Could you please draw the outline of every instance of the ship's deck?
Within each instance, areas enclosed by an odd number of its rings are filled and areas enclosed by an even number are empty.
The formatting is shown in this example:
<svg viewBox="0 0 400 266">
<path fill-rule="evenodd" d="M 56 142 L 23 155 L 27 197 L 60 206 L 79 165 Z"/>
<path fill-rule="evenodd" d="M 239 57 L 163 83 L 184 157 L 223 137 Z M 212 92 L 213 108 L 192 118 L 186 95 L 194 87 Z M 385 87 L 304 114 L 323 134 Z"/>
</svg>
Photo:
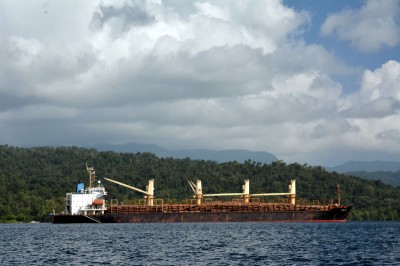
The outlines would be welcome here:
<svg viewBox="0 0 400 266">
<path fill-rule="evenodd" d="M 107 206 L 107 212 L 110 213 L 153 213 L 162 212 L 166 213 L 209 212 L 253 212 L 296 211 L 328 211 L 335 208 L 342 207 L 333 204 L 325 205 L 303 205 L 299 204 L 293 205 L 286 203 L 239 203 L 233 202 L 231 203 L 204 203 L 200 206 L 193 204 L 162 204 L 155 206 L 136 205 L 114 204 Z M 345 209 L 347 206 L 343 206 Z"/>
</svg>

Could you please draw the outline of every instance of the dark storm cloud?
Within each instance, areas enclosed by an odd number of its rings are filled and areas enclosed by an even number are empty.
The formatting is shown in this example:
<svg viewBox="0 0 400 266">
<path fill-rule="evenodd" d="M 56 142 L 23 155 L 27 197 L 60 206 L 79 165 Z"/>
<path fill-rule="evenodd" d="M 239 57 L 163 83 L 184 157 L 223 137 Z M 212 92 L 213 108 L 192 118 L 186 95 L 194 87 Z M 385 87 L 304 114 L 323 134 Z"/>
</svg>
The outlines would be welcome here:
<svg viewBox="0 0 400 266">
<path fill-rule="evenodd" d="M 31 97 L 17 96 L 7 93 L 3 92 L 0 91 L 0 112 L 12 109 L 17 109 L 23 106 L 25 106 L 31 103 L 32 102 L 32 98 Z"/>
<path fill-rule="evenodd" d="M 119 7 L 100 5 L 97 10 L 94 14 L 92 20 L 92 27 L 97 28 L 95 29 L 103 28 L 104 24 L 105 24 L 114 18 L 122 20 L 121 31 L 124 32 L 128 31 L 132 26 L 143 26 L 155 22 L 155 17 L 148 13 L 139 5 L 132 1 L 130 5 L 126 3 L 123 6 Z"/>
<path fill-rule="evenodd" d="M 400 131 L 395 129 L 390 129 L 392 130 L 387 130 L 383 131 L 376 135 L 376 138 L 380 140 L 385 140 L 390 139 L 398 143 L 400 143 Z"/>
<path fill-rule="evenodd" d="M 181 53 L 164 58 L 159 58 L 151 56 L 145 57 L 139 71 L 130 82 L 134 82 L 137 86 L 135 91 L 139 93 L 143 92 L 143 96 L 153 99 L 160 97 L 160 100 L 173 99 L 194 99 L 228 97 L 248 94 L 255 90 L 260 90 L 260 88 L 254 88 L 249 84 L 262 75 L 267 76 L 268 72 L 261 64 L 262 55 L 260 50 L 255 50 L 243 45 L 239 45 L 232 47 L 214 47 L 190 57 L 187 53 Z M 129 70 L 129 66 L 132 62 L 127 62 L 125 67 L 126 71 L 126 80 L 132 79 L 132 74 Z"/>
</svg>

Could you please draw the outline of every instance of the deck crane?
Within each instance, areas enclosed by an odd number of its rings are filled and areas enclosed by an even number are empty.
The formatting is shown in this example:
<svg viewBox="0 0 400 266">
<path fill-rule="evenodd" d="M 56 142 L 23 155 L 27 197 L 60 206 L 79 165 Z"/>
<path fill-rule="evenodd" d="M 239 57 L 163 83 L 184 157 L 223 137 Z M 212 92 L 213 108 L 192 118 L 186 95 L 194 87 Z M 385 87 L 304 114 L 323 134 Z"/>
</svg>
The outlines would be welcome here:
<svg viewBox="0 0 400 266">
<path fill-rule="evenodd" d="M 142 190 L 137 188 L 123 183 L 109 178 L 103 178 L 108 181 L 122 186 L 136 191 L 141 193 L 145 194 L 146 202 L 147 205 L 149 206 L 153 206 L 154 204 L 154 179 L 149 180 L 148 186 L 146 188 L 147 191 Z"/>
<path fill-rule="evenodd" d="M 244 203 L 248 203 L 251 196 L 285 196 L 285 195 L 289 196 L 289 203 L 295 205 L 296 193 L 296 180 L 294 179 L 291 180 L 288 193 L 266 193 L 250 194 L 250 183 L 249 179 L 246 179 L 242 187 L 243 191 L 242 193 L 229 193 L 207 194 L 202 194 L 202 184 L 201 180 L 197 180 L 196 184 L 190 180 L 187 181 L 195 194 L 196 202 L 197 205 L 201 205 L 202 198 L 205 197 L 228 196 L 241 196 Z"/>
</svg>

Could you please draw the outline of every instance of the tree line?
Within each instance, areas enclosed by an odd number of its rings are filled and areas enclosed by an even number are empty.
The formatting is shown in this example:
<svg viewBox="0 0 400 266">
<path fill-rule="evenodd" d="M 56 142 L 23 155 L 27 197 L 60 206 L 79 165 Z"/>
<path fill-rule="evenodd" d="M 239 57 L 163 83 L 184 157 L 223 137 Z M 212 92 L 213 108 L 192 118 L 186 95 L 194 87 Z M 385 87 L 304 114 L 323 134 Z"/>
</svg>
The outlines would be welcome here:
<svg viewBox="0 0 400 266">
<path fill-rule="evenodd" d="M 88 163 L 95 166 L 97 177 L 105 184 L 109 199 L 115 199 L 125 202 L 144 198 L 139 193 L 111 183 L 107 183 L 101 178 L 108 177 L 139 188 L 144 189 L 149 179 L 155 179 L 155 198 L 162 198 L 166 203 L 193 198 L 193 193 L 186 180 L 202 179 L 204 193 L 241 192 L 244 179 L 250 179 L 250 193 L 286 192 L 290 179 L 297 179 L 297 198 L 310 202 L 317 200 L 322 203 L 337 198 L 336 184 L 341 184 L 341 202 L 345 204 L 355 204 L 350 216 L 350 220 L 400 220 L 400 188 L 387 185 L 379 181 L 367 180 L 357 177 L 326 171 L 323 167 L 297 163 L 289 164 L 281 161 L 265 164 L 249 160 L 242 163 L 236 162 L 218 163 L 213 161 L 166 158 L 159 158 L 150 153 L 131 153 L 99 152 L 94 149 L 74 147 L 56 147 L 21 148 L 4 145 L 0 147 L 0 222 L 50 221 L 49 215 L 53 210 L 59 212 L 63 210 L 65 193 L 74 191 L 78 182 L 89 184 L 85 164 Z"/>
</svg>

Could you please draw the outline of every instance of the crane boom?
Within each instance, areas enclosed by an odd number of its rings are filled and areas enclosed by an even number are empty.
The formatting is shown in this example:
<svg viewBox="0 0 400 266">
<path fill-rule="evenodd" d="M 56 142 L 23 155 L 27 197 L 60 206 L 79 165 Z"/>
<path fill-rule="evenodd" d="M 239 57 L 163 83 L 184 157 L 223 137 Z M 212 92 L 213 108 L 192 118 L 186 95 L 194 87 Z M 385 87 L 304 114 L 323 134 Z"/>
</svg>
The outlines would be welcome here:
<svg viewBox="0 0 400 266">
<path fill-rule="evenodd" d="M 106 178 L 104 176 L 104 179 L 108 181 L 125 187 L 136 191 L 139 192 L 140 192 L 146 195 L 148 195 L 150 194 L 145 191 L 129 185 L 123 183 L 118 181 L 112 180 L 114 179 Z"/>
</svg>

